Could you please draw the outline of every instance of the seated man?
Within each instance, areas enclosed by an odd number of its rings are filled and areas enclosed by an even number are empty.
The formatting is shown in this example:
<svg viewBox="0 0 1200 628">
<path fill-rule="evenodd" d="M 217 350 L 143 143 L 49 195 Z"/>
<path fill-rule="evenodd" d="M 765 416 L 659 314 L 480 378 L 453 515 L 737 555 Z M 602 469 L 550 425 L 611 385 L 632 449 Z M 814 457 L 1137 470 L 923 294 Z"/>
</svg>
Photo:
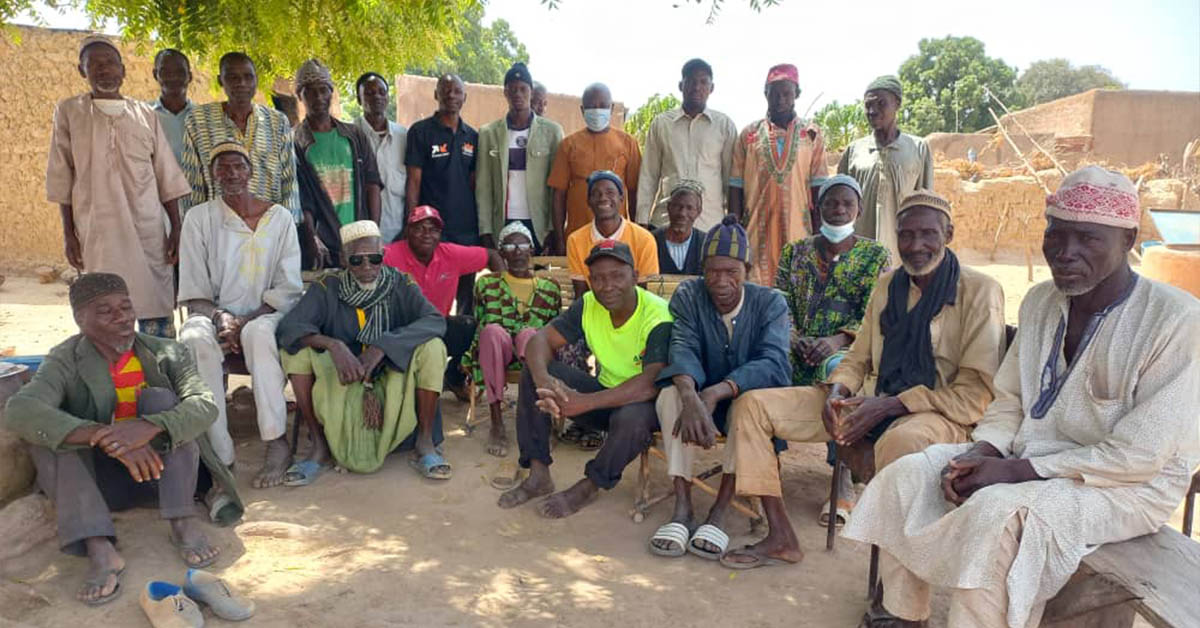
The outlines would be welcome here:
<svg viewBox="0 0 1200 628">
<path fill-rule="evenodd" d="M 82 274 L 69 289 L 70 304 L 81 333 L 52 348 L 32 380 L 7 402 L 5 426 L 26 441 L 37 470 L 38 485 L 55 504 L 60 548 L 67 554 L 88 556 L 92 566 L 76 597 L 90 606 L 101 605 L 119 596 L 126 560 L 115 550 L 116 532 L 110 513 L 157 497 L 161 515 L 170 523 L 170 536 L 184 562 L 193 568 L 210 565 L 220 551 L 211 546 L 195 520 L 195 497 L 200 460 L 231 501 L 217 519 L 220 524 L 233 524 L 243 513 L 231 472 L 217 460 L 205 432 L 218 415 L 211 393 L 197 373 L 187 350 L 175 342 L 134 332 L 135 315 L 126 284 L 119 276 L 105 273 Z"/>
<path fill-rule="evenodd" d="M 286 380 L 281 366 L 275 336 L 277 322 L 300 297 L 303 290 L 300 271 L 301 255 L 295 224 L 287 208 L 252 197 L 249 187 L 253 169 L 246 149 L 238 142 L 226 142 L 212 148 L 212 178 L 220 184 L 221 196 L 191 208 L 186 214 L 181 238 L 178 301 L 188 307 L 189 316 L 180 330 L 179 340 L 191 349 L 201 376 L 213 393 L 219 416 L 209 429 L 209 437 L 223 465 L 233 465 L 235 454 L 227 423 L 223 364 L 228 356 L 241 357 L 251 377 L 260 437 L 266 444 L 263 466 L 251 483 L 256 489 L 280 485 L 291 458 L 287 437 Z"/>
<path fill-rule="evenodd" d="M 586 260 L 592 289 L 528 342 L 518 399 L 517 432 L 521 466 L 532 470 L 523 483 L 501 495 L 499 507 L 510 508 L 555 491 L 550 472 L 550 416 L 567 417 L 594 428 L 608 430 L 608 437 L 594 459 L 586 463 L 584 480 L 540 503 L 538 511 L 545 517 L 563 518 L 581 509 L 601 488 L 612 489 L 619 481 L 624 467 L 648 447 L 658 424 L 653 402 L 657 392 L 655 382 L 666 361 L 671 329 L 668 302 L 636 286 L 633 254 L 628 245 L 610 240 L 595 245 Z M 598 378 L 553 359 L 552 352 L 585 337 L 600 370 Z"/>
<path fill-rule="evenodd" d="M 1020 306 L 1018 334 L 995 378 L 997 395 L 972 434 L 973 444 L 935 446 L 903 458 L 884 469 L 867 488 L 843 535 L 879 546 L 883 594 L 864 619 L 864 626 L 918 626 L 929 616 L 930 586 L 950 587 L 950 626 L 1038 626 L 1046 602 L 1058 592 L 1093 547 L 1152 533 L 1165 523 L 1184 497 L 1200 455 L 1195 408 L 1200 407 L 1200 302 L 1180 290 L 1136 275 L 1125 260 L 1136 239 L 1141 214 L 1136 187 L 1123 175 L 1090 165 L 1065 177 L 1059 190 L 1047 199 L 1047 222 L 1042 249 L 1054 280 L 1032 287 Z"/>
<path fill-rule="evenodd" d="M 310 287 L 298 304 L 279 324 L 278 337 L 284 364 L 296 396 L 298 411 L 315 438 L 309 458 L 289 468 L 286 484 L 293 486 L 309 485 L 332 458 L 344 469 L 365 474 L 377 470 L 391 451 L 405 444 L 416 429 L 414 465 L 428 478 L 450 479 L 451 467 L 435 448 L 441 436 L 436 415 L 447 351 L 440 337 L 446 323 L 410 276 L 382 265 L 383 249 L 378 224 L 364 219 L 341 227 L 342 271 Z"/>
<path fill-rule="evenodd" d="M 441 241 L 444 223 L 438 211 L 431 206 L 423 205 L 412 209 L 402 239 L 387 245 L 384 249 L 383 263 L 411 276 L 425 296 L 447 321 L 444 339 L 451 360 L 445 368 L 445 386 L 453 391 L 459 399 L 465 401 L 467 396 L 465 375 L 461 369 L 461 360 L 474 337 L 476 322 L 472 316 L 450 316 L 450 310 L 454 302 L 459 277 L 476 273 L 486 267 L 494 273 L 504 270 L 503 261 L 497 251 L 479 246 L 465 246 Z"/>
<path fill-rule="evenodd" d="M 621 216 L 624 197 L 624 186 L 619 176 L 607 170 L 593 172 L 588 178 L 588 204 L 594 218 L 592 222 L 568 235 L 566 248 L 569 268 L 575 295 L 578 300 L 589 288 L 588 280 L 589 272 L 586 261 L 595 245 L 606 240 L 620 241 L 626 244 L 632 252 L 635 272 L 644 284 L 645 278 L 660 273 L 656 242 L 652 234 L 643 227 Z"/>
<path fill-rule="evenodd" d="M 706 558 L 718 559 L 729 542 L 718 521 L 711 520 L 697 529 L 694 523 L 691 496 L 694 458 L 699 447 L 712 448 L 718 433 L 726 434 L 729 406 L 738 395 L 755 389 L 785 386 L 789 383 L 788 343 L 790 326 L 787 305 L 779 291 L 745 282 L 749 264 L 748 236 L 734 216 L 728 214 L 719 225 L 710 230 L 703 244 L 703 277 L 682 282 L 670 300 L 670 312 L 674 320 L 668 366 L 659 374 L 658 383 L 667 385 L 658 396 L 657 408 L 668 466 L 676 497 L 675 512 L 670 522 L 659 528 L 649 542 L 652 553 L 667 556 L 683 556 L 685 549 Z M 721 551 L 709 552 L 689 543 L 693 529 L 697 538 L 714 543 Z M 733 475 L 725 474 L 719 491 L 730 496 L 734 489 Z"/>
<path fill-rule="evenodd" d="M 780 562 L 799 562 L 803 555 L 783 506 L 778 464 L 772 453 L 771 437 L 798 442 L 825 442 L 831 440 L 881 469 L 899 457 L 937 443 L 963 443 L 993 397 L 992 379 L 1000 361 L 1005 343 L 1002 288 L 994 279 L 959 263 L 954 253 L 945 247 L 954 238 L 949 202 L 927 190 L 905 197 L 898 218 L 898 237 L 902 268 L 881 276 L 872 292 L 859 334 L 826 385 L 752 391 L 741 396 L 731 411 L 733 425 L 726 451 L 735 458 L 737 495 L 760 495 L 770 530 L 768 536 L 756 545 L 726 553 L 721 562 L 731 568 L 743 569 Z"/>
<path fill-rule="evenodd" d="M 705 234 L 693 226 L 696 219 L 702 212 L 703 185 L 699 182 L 685 179 L 678 182 L 672 190 L 667 203 L 668 225 L 652 232 L 656 241 L 660 271 L 665 274 L 677 274 L 700 275 L 702 264 L 702 244 L 705 238 Z"/>
<path fill-rule="evenodd" d="M 483 382 L 490 413 L 491 427 L 487 449 L 488 453 L 500 457 L 506 456 L 509 444 L 502 417 L 502 400 L 509 368 L 523 362 L 527 344 L 534 334 L 561 312 L 561 288 L 553 279 L 534 276 L 531 261 L 534 236 L 521 222 L 511 222 L 499 232 L 499 250 L 507 269 L 504 273 L 490 274 L 480 277 L 475 285 L 474 308 L 477 332 L 463 359 L 463 367 L 470 375 L 471 382 Z"/>
</svg>

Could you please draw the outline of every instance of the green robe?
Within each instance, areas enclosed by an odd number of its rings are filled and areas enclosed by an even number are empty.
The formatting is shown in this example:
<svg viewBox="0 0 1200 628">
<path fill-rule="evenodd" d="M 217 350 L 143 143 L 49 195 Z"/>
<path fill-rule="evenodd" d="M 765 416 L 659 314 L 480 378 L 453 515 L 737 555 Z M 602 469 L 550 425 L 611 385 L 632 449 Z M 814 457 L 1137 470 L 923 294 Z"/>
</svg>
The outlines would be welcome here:
<svg viewBox="0 0 1200 628">
<path fill-rule="evenodd" d="M 56 452 L 83 447 L 64 444 L 65 437 L 75 429 L 95 424 L 111 424 L 116 404 L 116 393 L 109 371 L 109 363 L 84 335 L 75 335 L 51 349 L 31 381 L 9 399 L 5 413 L 5 426 L 30 444 L 47 448 Z M 244 510 L 232 473 L 220 463 L 205 433 L 218 416 L 213 396 L 201 378 L 188 349 L 175 341 L 139 334 L 135 338 L 134 350 L 142 365 L 145 385 L 173 390 L 180 402 L 169 411 L 139 417 L 162 428 L 164 432 L 151 441 L 151 446 L 162 453 L 193 440 L 200 446 L 201 458 L 214 480 L 237 505 L 236 516 L 223 516 L 219 524 L 228 525 L 238 520 Z"/>
</svg>

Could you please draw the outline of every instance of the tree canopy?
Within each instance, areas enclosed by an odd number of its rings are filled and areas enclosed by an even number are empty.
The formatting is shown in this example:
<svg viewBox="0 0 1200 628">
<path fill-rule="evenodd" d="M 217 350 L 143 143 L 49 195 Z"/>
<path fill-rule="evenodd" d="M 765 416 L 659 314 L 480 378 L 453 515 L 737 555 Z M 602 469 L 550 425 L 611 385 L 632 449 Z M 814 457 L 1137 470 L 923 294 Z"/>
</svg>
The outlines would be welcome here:
<svg viewBox="0 0 1200 628">
<path fill-rule="evenodd" d="M 1107 69 L 1098 65 L 1089 65 L 1073 67 L 1067 59 L 1055 58 L 1033 62 L 1022 74 L 1016 84 L 1026 105 L 1036 105 L 1097 88 L 1122 89 L 1126 86 Z"/>
<path fill-rule="evenodd" d="M 868 123 L 861 100 L 842 105 L 835 100 L 827 104 L 818 111 L 814 117 L 814 122 L 823 130 L 826 149 L 832 151 L 841 151 L 851 142 L 870 133 L 871 129 Z"/>
<path fill-rule="evenodd" d="M 651 97 L 631 115 L 626 118 L 624 125 L 624 130 L 636 138 L 640 146 L 644 148 L 647 135 L 653 118 L 658 114 L 680 106 L 680 100 L 673 94 L 662 95 L 656 93 Z"/>
<path fill-rule="evenodd" d="M 517 61 L 529 62 L 529 55 L 525 46 L 517 37 L 506 20 L 497 18 L 488 26 L 483 26 L 484 9 L 482 4 L 475 4 L 466 14 L 458 42 L 452 46 L 431 65 L 410 68 L 408 72 L 428 76 L 440 76 L 447 73 L 455 73 L 467 82 L 498 85 L 502 83 L 504 75 L 510 66 Z"/>
<path fill-rule="evenodd" d="M 948 36 L 940 39 L 922 39 L 919 43 L 919 52 L 903 62 L 898 73 L 905 92 L 901 123 L 919 136 L 939 131 L 950 132 L 972 132 L 995 124 L 988 112 L 988 99 L 985 88 L 1003 100 L 1011 110 L 1024 106 L 1024 99 L 1016 88 L 1016 69 L 995 58 L 986 55 L 984 44 L 976 38 Z"/>
</svg>

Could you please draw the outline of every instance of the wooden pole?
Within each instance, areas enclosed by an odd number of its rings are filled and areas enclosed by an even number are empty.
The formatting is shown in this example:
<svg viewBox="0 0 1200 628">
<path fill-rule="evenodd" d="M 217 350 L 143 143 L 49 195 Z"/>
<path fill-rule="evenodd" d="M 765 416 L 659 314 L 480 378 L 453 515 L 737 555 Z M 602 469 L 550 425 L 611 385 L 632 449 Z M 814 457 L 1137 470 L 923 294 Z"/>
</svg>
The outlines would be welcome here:
<svg viewBox="0 0 1200 628">
<path fill-rule="evenodd" d="M 990 114 L 996 122 L 998 130 L 1011 147 L 1016 153 L 1026 167 L 1048 196 L 1052 193 L 1046 185 L 1040 178 L 1036 170 L 1024 155 L 1006 131 L 995 112 L 989 106 L 988 110 Z"/>
<path fill-rule="evenodd" d="M 1064 177 L 1068 172 L 1055 157 L 1055 156 L 1045 149 L 1034 139 L 1032 134 L 1028 132 L 1002 101 L 985 86 L 985 91 L 989 97 L 996 101 L 1006 114 L 1010 115 L 1010 118 L 1016 125 L 1028 138 L 1034 147 L 1048 157 Z M 997 123 L 999 127 L 999 121 L 997 118 Z"/>
</svg>

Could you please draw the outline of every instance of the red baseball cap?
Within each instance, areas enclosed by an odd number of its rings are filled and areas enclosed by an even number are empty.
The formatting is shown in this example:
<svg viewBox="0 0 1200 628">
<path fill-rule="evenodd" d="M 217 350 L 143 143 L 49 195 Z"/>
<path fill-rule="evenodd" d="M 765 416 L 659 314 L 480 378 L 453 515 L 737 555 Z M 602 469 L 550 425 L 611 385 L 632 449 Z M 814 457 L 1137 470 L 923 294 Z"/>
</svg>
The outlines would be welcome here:
<svg viewBox="0 0 1200 628">
<path fill-rule="evenodd" d="M 433 219 L 439 228 L 444 228 L 444 223 L 439 212 L 431 206 L 427 205 L 424 205 L 414 208 L 409 217 L 407 223 L 412 224 L 428 219 Z"/>
</svg>

